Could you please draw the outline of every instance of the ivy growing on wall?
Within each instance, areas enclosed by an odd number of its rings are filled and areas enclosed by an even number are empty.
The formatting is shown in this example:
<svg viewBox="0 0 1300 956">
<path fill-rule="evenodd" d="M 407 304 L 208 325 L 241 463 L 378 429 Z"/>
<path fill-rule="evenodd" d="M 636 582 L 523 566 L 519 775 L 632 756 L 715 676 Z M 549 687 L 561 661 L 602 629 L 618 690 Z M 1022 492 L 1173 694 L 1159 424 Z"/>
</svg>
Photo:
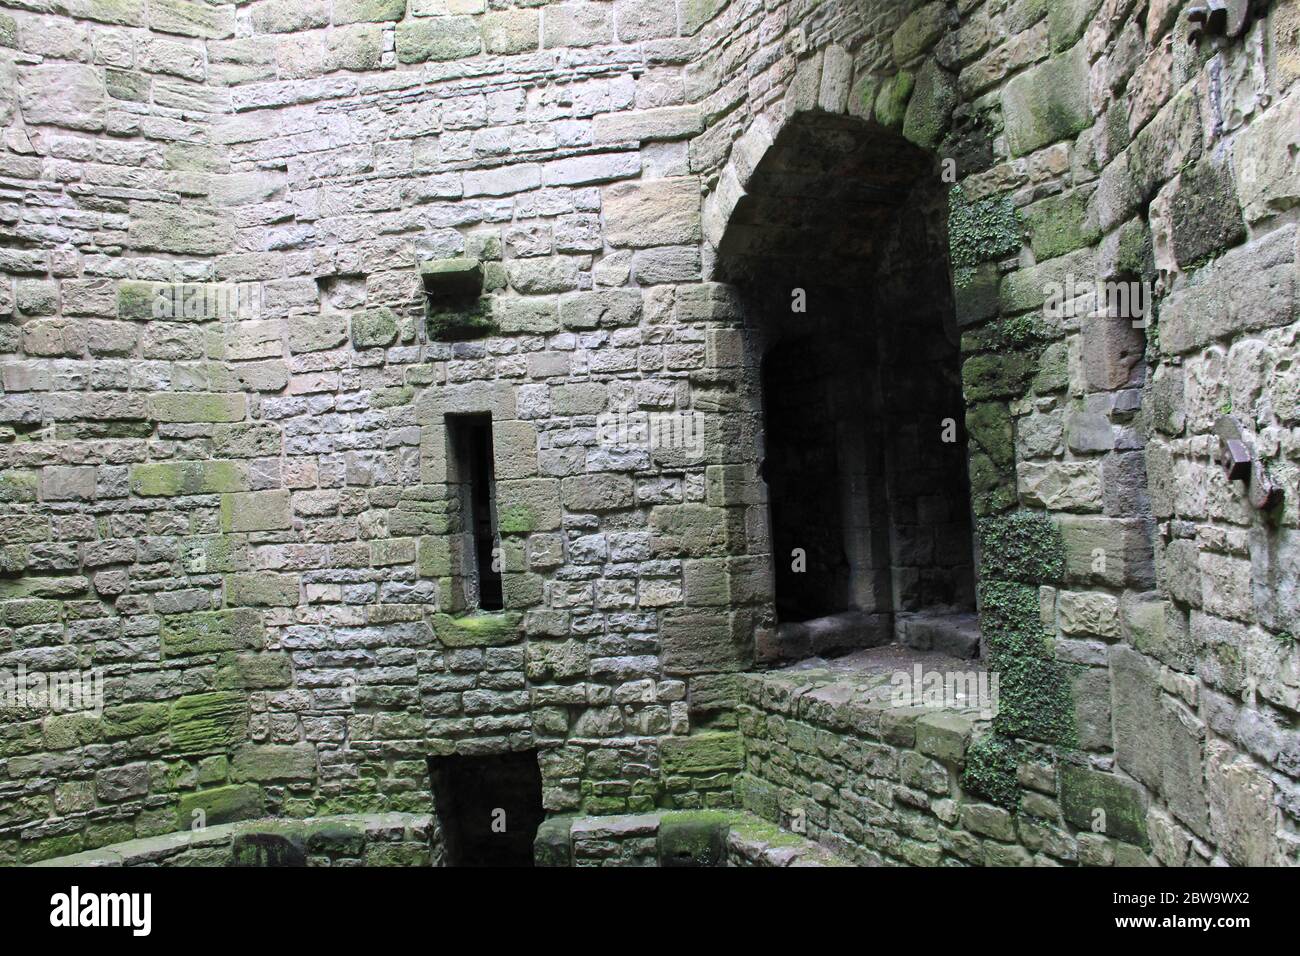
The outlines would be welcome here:
<svg viewBox="0 0 1300 956">
<path fill-rule="evenodd" d="M 988 645 L 988 668 L 999 675 L 998 711 L 991 733 L 973 743 L 962 781 L 966 788 L 998 804 L 1014 809 L 1017 799 L 1016 765 L 1021 755 L 1020 739 L 1068 746 L 1077 744 L 1072 693 L 1073 667 L 1054 658 L 1040 609 L 1039 586 L 1057 583 L 1064 574 L 1065 554 L 1060 532 L 1050 517 L 1038 512 L 1020 511 L 979 520 L 977 530 L 981 554 L 981 627 Z"/>
<path fill-rule="evenodd" d="M 1021 246 L 1021 230 L 1015 209 L 1009 196 L 995 196 L 973 201 L 968 198 L 961 186 L 957 185 L 950 190 L 948 231 L 951 261 L 955 269 L 968 268 L 1015 253 Z"/>
</svg>

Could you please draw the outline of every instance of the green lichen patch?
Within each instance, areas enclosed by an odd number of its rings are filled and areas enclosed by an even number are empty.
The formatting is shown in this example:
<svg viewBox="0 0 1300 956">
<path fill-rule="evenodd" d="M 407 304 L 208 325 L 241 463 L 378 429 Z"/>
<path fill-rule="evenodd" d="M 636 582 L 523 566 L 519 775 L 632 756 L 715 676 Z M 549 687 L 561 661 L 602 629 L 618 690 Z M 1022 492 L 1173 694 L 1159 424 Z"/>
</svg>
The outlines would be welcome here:
<svg viewBox="0 0 1300 956">
<path fill-rule="evenodd" d="M 498 517 L 498 530 L 503 534 L 510 534 L 527 533 L 535 530 L 537 523 L 536 517 L 530 507 L 520 505 L 512 507 L 501 512 Z"/>
<path fill-rule="evenodd" d="M 199 461 L 162 462 L 133 466 L 130 472 L 130 481 L 133 492 L 146 497 L 210 494 L 246 491 L 249 486 L 245 465 L 239 462 L 214 460 Z"/>
<path fill-rule="evenodd" d="M 911 96 L 915 80 L 914 75 L 907 71 L 901 71 L 897 74 L 883 81 L 875 102 L 875 115 L 878 123 L 892 129 L 900 129 L 904 121 L 908 102 Z"/>
<path fill-rule="evenodd" d="M 729 817 L 722 813 L 704 814 L 679 813 L 665 815 L 661 820 L 658 835 L 658 854 L 661 867 L 711 867 L 719 865 L 724 856 Z"/>
<path fill-rule="evenodd" d="M 999 398 L 1013 398 L 1022 396 L 1038 369 L 1036 354 L 1027 351 L 1004 353 L 991 353 L 968 356 L 963 362 L 962 369 L 963 392 L 967 400 L 973 402 Z"/>
</svg>

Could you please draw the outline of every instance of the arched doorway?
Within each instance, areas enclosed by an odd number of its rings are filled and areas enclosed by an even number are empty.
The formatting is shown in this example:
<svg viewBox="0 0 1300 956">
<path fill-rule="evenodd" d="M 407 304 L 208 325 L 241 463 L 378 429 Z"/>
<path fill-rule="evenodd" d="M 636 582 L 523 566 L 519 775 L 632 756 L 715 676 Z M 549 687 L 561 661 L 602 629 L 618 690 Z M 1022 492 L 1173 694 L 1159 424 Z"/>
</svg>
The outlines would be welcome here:
<svg viewBox="0 0 1300 956">
<path fill-rule="evenodd" d="M 791 118 L 753 169 L 718 248 L 718 276 L 742 290 L 747 357 L 762 405 L 763 435 L 759 469 L 767 494 L 774 570 L 774 598 L 782 656 L 833 652 L 897 642 L 974 657 L 978 643 L 959 340 L 955 321 L 947 249 L 947 190 L 935 158 L 892 131 L 851 117 L 815 111 Z"/>
</svg>

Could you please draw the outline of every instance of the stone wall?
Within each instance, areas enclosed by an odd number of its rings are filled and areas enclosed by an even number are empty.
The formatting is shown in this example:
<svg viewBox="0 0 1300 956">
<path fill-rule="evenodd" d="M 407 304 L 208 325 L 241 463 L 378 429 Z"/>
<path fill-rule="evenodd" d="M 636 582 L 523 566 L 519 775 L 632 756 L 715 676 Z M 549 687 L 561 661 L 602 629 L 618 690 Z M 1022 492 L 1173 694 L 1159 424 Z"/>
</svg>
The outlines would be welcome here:
<svg viewBox="0 0 1300 956">
<path fill-rule="evenodd" d="M 9 709 L 0 725 L 0 861 L 28 861 L 227 819 L 429 809 L 428 755 L 540 748 L 547 810 L 604 814 L 729 804 L 742 758 L 733 675 L 777 654 L 755 376 L 758 360 L 740 292 L 717 270 L 730 227 L 753 201 L 754 171 L 794 116 L 827 113 L 889 129 L 957 169 L 948 229 L 963 365 L 984 636 L 1003 681 L 1003 709 L 980 747 L 983 786 L 1015 806 L 1028 793 L 1014 766 L 1028 752 L 1057 780 L 1081 779 L 1108 839 L 1150 844 L 1155 862 L 1296 863 L 1300 794 L 1296 348 L 1296 0 L 1276 0 L 1240 39 L 1188 41 L 1184 2 L 1121 0 L 842 3 L 595 0 L 521 7 L 473 0 L 0 2 L 0 430 L 0 669 L 104 672 L 103 717 Z M 493 422 L 506 614 L 457 618 L 454 498 L 446 477 L 445 416 L 486 412 Z M 482 263 L 485 336 L 444 342 L 426 324 L 419 263 L 455 257 Z M 698 415 L 707 439 L 700 454 L 602 440 L 597 415 L 627 410 Z M 1054 287 L 1099 280 L 1150 281 L 1158 304 L 1148 325 L 1084 317 L 1090 302 L 1043 311 Z M 1218 418 L 1229 413 L 1285 498 L 1263 513 L 1216 464 Z M 253 306 L 246 312 L 154 307 L 177 284 L 240 284 Z"/>
<path fill-rule="evenodd" d="M 980 794 L 984 765 L 978 742 L 988 731 L 989 715 L 978 706 L 947 706 L 922 700 L 901 707 L 892 673 L 873 670 L 847 673 L 822 666 L 775 671 L 742 678 L 740 715 L 747 765 L 736 786 L 743 808 L 799 834 L 857 865 L 978 866 L 1144 865 L 1150 860 L 1140 804 L 1123 793 L 1099 797 L 1095 789 L 1102 777 L 1080 766 L 1058 770 L 1051 750 L 1035 747 L 1018 756 L 1014 797 L 998 792 Z M 1093 831 L 1092 807 L 1102 805 L 1110 815 L 1114 836 Z M 940 681 L 977 672 L 952 660 L 945 671 L 922 665 Z"/>
</svg>

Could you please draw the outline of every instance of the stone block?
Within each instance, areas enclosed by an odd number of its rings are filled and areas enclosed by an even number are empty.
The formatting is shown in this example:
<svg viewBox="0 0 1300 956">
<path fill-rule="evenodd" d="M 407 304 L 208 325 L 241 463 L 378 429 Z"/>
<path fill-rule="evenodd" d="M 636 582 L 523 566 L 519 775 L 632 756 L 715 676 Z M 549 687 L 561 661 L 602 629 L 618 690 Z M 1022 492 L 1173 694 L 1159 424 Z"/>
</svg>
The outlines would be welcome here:
<svg viewBox="0 0 1300 956">
<path fill-rule="evenodd" d="M 1279 824 L 1274 783 L 1248 757 L 1238 754 L 1227 744 L 1214 740 L 1209 744 L 1205 770 L 1211 829 L 1217 839 L 1220 850 L 1229 863 L 1240 866 L 1274 866 L 1280 863 L 1275 835 Z"/>
<path fill-rule="evenodd" d="M 933 713 L 920 717 L 916 723 L 915 744 L 918 751 L 950 764 L 958 765 L 964 762 L 966 747 L 971 738 L 972 724 L 968 718 L 951 714 Z"/>
<path fill-rule="evenodd" d="M 150 396 L 150 416 L 158 421 L 173 423 L 230 422 L 242 420 L 247 413 L 247 399 L 242 393 L 165 393 Z"/>
<path fill-rule="evenodd" d="M 69 466 L 48 466 L 41 470 L 41 495 L 44 501 L 87 501 L 94 500 L 96 496 L 96 471 L 95 467 Z"/>
<path fill-rule="evenodd" d="M 949 130 L 951 117 L 957 101 L 957 82 L 955 76 L 943 69 L 934 60 L 927 60 L 917 74 L 914 88 L 906 109 L 902 130 L 904 137 L 915 144 L 928 149 L 936 147 Z"/>
<path fill-rule="evenodd" d="M 288 529 L 291 525 L 290 493 L 286 488 L 272 490 L 226 494 L 221 497 L 221 528 L 224 533 L 232 533 Z"/>
<path fill-rule="evenodd" d="M 359 349 L 390 346 L 395 340 L 398 332 L 398 318 L 390 309 L 380 307 L 365 310 L 354 315 L 351 320 L 351 334 L 353 345 Z"/>
<path fill-rule="evenodd" d="M 1296 88 L 1275 103 L 1261 116 L 1241 131 L 1235 144 L 1234 155 L 1237 188 L 1247 221 L 1253 224 L 1282 213 L 1300 203 L 1300 170 L 1295 161 L 1295 153 L 1300 147 L 1300 88 Z"/>
<path fill-rule="evenodd" d="M 234 753 L 231 763 L 231 779 L 233 783 L 253 782 L 314 781 L 317 774 L 317 757 L 315 748 L 309 743 L 298 743 L 290 745 L 270 744 L 261 745 L 249 744 L 238 748 Z"/>
<path fill-rule="evenodd" d="M 1066 763 L 1060 769 L 1061 805 L 1064 818 L 1079 829 L 1091 832 L 1103 832 L 1109 836 L 1139 846 L 1147 846 L 1146 810 L 1140 790 L 1132 783 L 1118 776 Z"/>
<path fill-rule="evenodd" d="M 227 575 L 224 582 L 227 604 L 236 607 L 295 607 L 300 601 L 298 576 L 291 574 L 262 573 L 239 573 Z"/>
<path fill-rule="evenodd" d="M 1163 777 L 1163 762 L 1168 751 L 1158 675 L 1154 667 L 1143 655 L 1122 645 L 1111 647 L 1109 656 L 1112 679 L 1112 704 L 1117 762 L 1122 769 L 1151 788 L 1159 791 Z"/>
<path fill-rule="evenodd" d="M 586 47 L 613 42 L 613 4 L 579 1 L 549 5 L 543 12 L 543 47 L 548 49 L 560 47 Z"/>
<path fill-rule="evenodd" d="M 170 657 L 203 654 L 259 647 L 264 639 L 264 630 L 260 615 L 253 610 L 233 609 L 234 610 L 206 611 L 163 617 L 161 627 L 161 645 L 164 656 Z"/>
<path fill-rule="evenodd" d="M 699 733 L 684 737 L 666 737 L 660 743 L 660 764 L 665 775 L 712 773 L 741 770 L 744 760 L 742 740 L 740 733 L 715 731 Z"/>
<path fill-rule="evenodd" d="M 492 54 L 518 54 L 537 50 L 539 43 L 539 12 L 535 10 L 511 9 L 500 11 L 490 11 L 482 18 L 481 25 L 485 51 Z"/>
<path fill-rule="evenodd" d="M 680 245 L 698 242 L 701 238 L 699 181 L 694 176 L 614 184 L 605 190 L 603 207 L 606 224 L 606 241 L 616 247 L 638 248 Z"/>
<path fill-rule="evenodd" d="M 574 512 L 601 512 L 631 508 L 634 503 L 634 485 L 632 479 L 625 475 L 601 473 L 563 478 L 561 484 L 561 499 L 565 507 Z"/>
<path fill-rule="evenodd" d="M 407 19 L 397 24 L 395 39 L 398 60 L 403 63 L 435 62 L 453 60 L 471 56 L 480 52 L 481 38 L 478 26 L 474 18 L 467 16 L 447 16 L 427 19 Z"/>
<path fill-rule="evenodd" d="M 1008 144 L 1013 156 L 1020 156 L 1060 140 L 1072 138 L 1093 123 L 1088 100 L 1089 70 L 1085 44 L 1079 43 L 1070 51 L 1059 54 L 1011 79 L 1003 89 L 1001 97 Z"/>
<path fill-rule="evenodd" d="M 249 488 L 245 464 L 231 461 L 201 461 L 163 462 L 133 466 L 130 470 L 130 483 L 133 493 L 146 497 L 207 494 L 245 491 Z"/>
<path fill-rule="evenodd" d="M 456 648 L 500 646 L 520 641 L 520 623 L 523 616 L 516 612 L 475 612 L 457 616 L 443 614 L 434 615 L 432 622 L 437 639 L 446 647 Z"/>
<path fill-rule="evenodd" d="M 173 749 L 177 754 L 190 755 L 222 752 L 247 739 L 249 714 L 248 700 L 244 694 L 230 691 L 216 691 L 180 697 L 171 707 L 168 725 L 168 735 Z"/>
<path fill-rule="evenodd" d="M 1055 511 L 1072 511 L 1079 512 L 1100 511 L 1102 506 L 1101 462 L 1097 461 L 1055 461 L 1051 462 L 1021 462 L 1017 467 L 1020 497 L 1026 504 Z"/>
<path fill-rule="evenodd" d="M 17 69 L 17 85 L 18 103 L 26 123 L 33 126 L 46 125 L 91 132 L 103 130 L 105 125 L 107 96 L 103 76 L 99 70 L 89 65 L 74 63 L 51 63 L 35 66 L 24 66 Z"/>
<path fill-rule="evenodd" d="M 700 610 L 672 608 L 663 611 L 660 629 L 664 673 L 679 675 L 736 671 L 747 665 L 750 655 L 743 632 L 744 618 L 723 610 Z"/>
<path fill-rule="evenodd" d="M 218 787 L 182 794 L 177 809 L 177 829 L 190 830 L 200 823 L 205 827 L 245 820 L 257 819 L 265 814 L 264 797 L 261 788 L 253 784 L 243 784 Z"/>
<path fill-rule="evenodd" d="M 497 483 L 498 528 L 502 534 L 517 534 L 556 530 L 561 527 L 562 513 L 560 501 L 560 481 L 551 477 L 538 479 L 504 480 Z"/>
<path fill-rule="evenodd" d="M 628 142 L 667 141 L 685 139 L 703 131 L 703 118 L 700 108 L 695 105 L 661 107 L 647 110 L 626 112 L 614 112 L 598 115 L 593 121 L 593 139 L 598 144 L 612 144 Z M 695 195 L 698 203 L 698 185 Z"/>
</svg>

